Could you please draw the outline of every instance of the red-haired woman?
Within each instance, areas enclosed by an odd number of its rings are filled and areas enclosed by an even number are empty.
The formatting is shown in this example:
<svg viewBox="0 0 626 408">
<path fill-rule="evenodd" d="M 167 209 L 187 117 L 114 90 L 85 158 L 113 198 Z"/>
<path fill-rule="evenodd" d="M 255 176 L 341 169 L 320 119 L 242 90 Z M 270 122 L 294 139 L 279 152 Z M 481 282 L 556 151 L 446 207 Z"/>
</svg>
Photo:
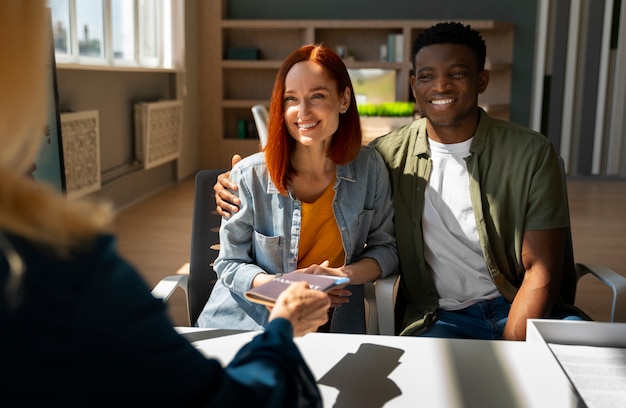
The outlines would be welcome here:
<svg viewBox="0 0 626 408">
<path fill-rule="evenodd" d="M 363 284 L 388 275 L 396 269 L 397 263 L 390 184 L 385 164 L 374 149 L 361 145 L 361 128 L 352 84 L 344 63 L 332 50 L 320 45 L 306 45 L 292 52 L 284 61 L 277 74 L 269 110 L 268 141 L 264 151 L 243 159 L 233 167 L 229 177 L 237 186 L 240 210 L 222 221 L 220 232 L 220 253 L 214 264 L 219 279 L 198 321 L 200 327 L 248 329 L 261 329 L 267 322 L 268 310 L 263 306 L 249 302 L 243 297 L 246 291 L 270 281 L 277 274 L 298 270 L 304 273 L 322 274 L 349 277 L 351 285 L 330 292 L 331 303 L 334 309 L 330 331 L 358 333 L 365 331 Z"/>
</svg>

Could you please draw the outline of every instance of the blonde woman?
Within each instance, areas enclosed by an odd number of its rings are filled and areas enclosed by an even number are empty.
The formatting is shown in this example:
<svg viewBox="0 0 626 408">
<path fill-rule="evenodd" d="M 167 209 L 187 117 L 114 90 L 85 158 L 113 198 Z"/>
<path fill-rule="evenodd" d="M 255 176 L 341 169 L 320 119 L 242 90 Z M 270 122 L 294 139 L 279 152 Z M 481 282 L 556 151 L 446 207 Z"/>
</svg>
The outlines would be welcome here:
<svg viewBox="0 0 626 408">
<path fill-rule="evenodd" d="M 272 311 L 270 325 L 225 367 L 215 360 L 207 359 L 173 329 L 166 316 L 163 303 L 154 298 L 135 270 L 117 254 L 115 240 L 109 232 L 112 216 L 107 206 L 84 202 L 69 202 L 53 190 L 26 177 L 37 154 L 46 114 L 45 82 L 49 42 L 49 23 L 44 0 L 1 0 L 0 5 L 0 52 L 4 59 L 0 67 L 0 259 L 0 404 L 11 406 L 80 406 L 84 405 L 127 406 L 320 406 L 320 397 L 313 378 L 292 340 L 293 335 L 304 335 L 325 323 L 330 303 L 326 295 L 297 284 L 286 291 Z"/>
</svg>

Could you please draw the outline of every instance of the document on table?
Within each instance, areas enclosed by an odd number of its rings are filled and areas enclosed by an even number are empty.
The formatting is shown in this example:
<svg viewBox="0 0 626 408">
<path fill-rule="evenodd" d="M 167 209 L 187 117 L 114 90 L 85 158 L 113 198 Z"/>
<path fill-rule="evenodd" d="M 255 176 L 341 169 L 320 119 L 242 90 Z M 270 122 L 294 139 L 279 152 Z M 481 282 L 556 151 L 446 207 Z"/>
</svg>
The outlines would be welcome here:
<svg viewBox="0 0 626 408">
<path fill-rule="evenodd" d="M 588 407 L 626 407 L 626 348 L 573 345 L 568 345 L 549 343 L 550 348 L 574 386 L 580 394 Z"/>
</svg>

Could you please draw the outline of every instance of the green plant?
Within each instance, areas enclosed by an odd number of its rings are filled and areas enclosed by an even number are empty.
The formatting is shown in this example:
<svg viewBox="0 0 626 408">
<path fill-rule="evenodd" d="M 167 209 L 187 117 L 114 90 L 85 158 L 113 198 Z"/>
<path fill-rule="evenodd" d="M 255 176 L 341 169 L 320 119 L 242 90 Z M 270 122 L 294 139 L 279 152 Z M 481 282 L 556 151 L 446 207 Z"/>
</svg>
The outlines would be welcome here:
<svg viewBox="0 0 626 408">
<path fill-rule="evenodd" d="M 386 102 L 379 104 L 362 104 L 358 105 L 358 111 L 361 116 L 377 116 L 396 117 L 413 116 L 414 112 L 414 102 Z"/>
</svg>

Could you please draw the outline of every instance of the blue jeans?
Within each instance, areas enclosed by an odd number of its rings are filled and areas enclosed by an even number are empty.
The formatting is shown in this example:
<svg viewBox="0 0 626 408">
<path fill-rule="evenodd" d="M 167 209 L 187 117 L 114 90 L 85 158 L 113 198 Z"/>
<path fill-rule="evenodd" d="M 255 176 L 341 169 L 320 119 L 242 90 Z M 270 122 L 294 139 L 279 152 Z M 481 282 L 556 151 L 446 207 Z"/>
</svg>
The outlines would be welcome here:
<svg viewBox="0 0 626 408">
<path fill-rule="evenodd" d="M 331 320 L 330 329 L 331 332 L 336 333 L 364 334 L 366 333 L 365 319 L 364 296 L 364 289 L 363 285 L 348 285 L 345 289 L 350 290 L 352 294 L 349 302 L 335 309 Z"/>
<path fill-rule="evenodd" d="M 511 305 L 504 297 L 500 296 L 490 300 L 480 302 L 461 310 L 449 311 L 438 309 L 435 323 L 424 333 L 419 336 L 423 337 L 454 338 L 473 339 L 494 340 L 501 339 L 510 309 Z M 579 316 L 561 313 L 551 317 L 553 318 L 567 320 L 583 320 Z"/>
</svg>

